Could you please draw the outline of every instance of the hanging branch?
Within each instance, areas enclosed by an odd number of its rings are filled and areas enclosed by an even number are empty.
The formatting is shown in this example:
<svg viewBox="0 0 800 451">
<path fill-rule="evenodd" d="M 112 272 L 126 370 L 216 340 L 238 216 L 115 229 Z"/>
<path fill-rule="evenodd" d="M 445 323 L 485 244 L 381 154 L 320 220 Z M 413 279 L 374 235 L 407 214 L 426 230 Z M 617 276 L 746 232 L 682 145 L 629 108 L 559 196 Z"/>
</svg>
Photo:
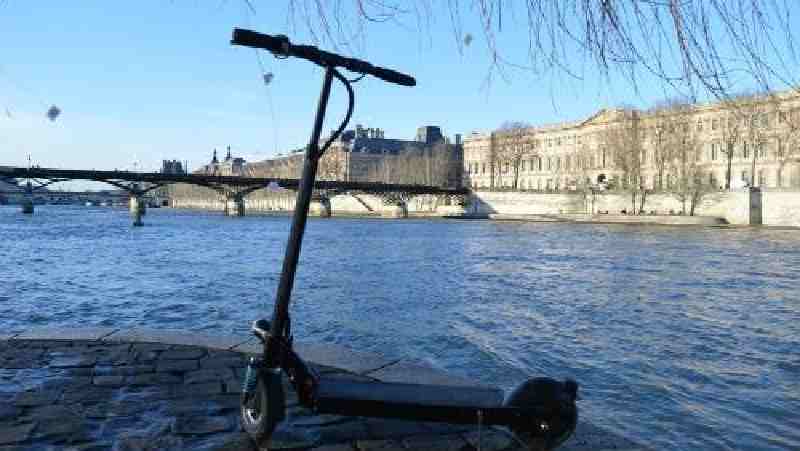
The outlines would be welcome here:
<svg viewBox="0 0 800 451">
<path fill-rule="evenodd" d="M 743 82 L 756 85 L 761 92 L 797 84 L 798 55 L 794 43 L 800 9 L 795 2 L 772 0 L 518 0 L 285 0 L 287 20 L 291 30 L 300 24 L 312 38 L 336 47 L 365 44 L 367 34 L 378 28 L 396 27 L 413 30 L 422 36 L 436 26 L 437 16 L 447 20 L 459 52 L 478 36 L 487 53 L 487 82 L 496 74 L 506 78 L 508 69 L 524 70 L 535 76 L 566 76 L 579 80 L 588 75 L 608 80 L 614 74 L 624 77 L 635 90 L 644 78 L 654 77 L 683 96 L 695 98 L 702 90 L 722 99 Z M 527 33 L 527 46 L 504 45 L 505 34 L 522 30 Z M 251 9 L 274 7 L 274 2 L 245 0 Z M 479 27 L 478 33 L 471 32 L 470 27 Z"/>
</svg>

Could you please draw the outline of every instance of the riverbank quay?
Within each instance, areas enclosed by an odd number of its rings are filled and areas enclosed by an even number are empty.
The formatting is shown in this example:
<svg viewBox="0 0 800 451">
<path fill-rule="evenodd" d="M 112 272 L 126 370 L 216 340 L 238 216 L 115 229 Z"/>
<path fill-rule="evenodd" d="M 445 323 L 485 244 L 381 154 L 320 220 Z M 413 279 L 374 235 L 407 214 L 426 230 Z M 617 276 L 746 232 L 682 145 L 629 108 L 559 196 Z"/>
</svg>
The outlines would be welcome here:
<svg viewBox="0 0 800 451">
<path fill-rule="evenodd" d="M 165 450 L 180 449 L 232 451 L 257 449 L 246 434 L 240 431 L 238 416 L 240 388 L 247 356 L 259 352 L 260 345 L 255 338 L 203 334 L 183 331 L 102 328 L 72 329 L 39 328 L 0 336 L 0 450 Z M 287 419 L 276 429 L 270 449 L 334 451 L 399 450 L 477 450 L 493 450 L 525 450 L 504 428 L 484 428 L 479 435 L 477 427 L 385 419 L 317 415 L 301 406 L 287 385 Z M 421 363 L 359 353 L 336 345 L 296 345 L 299 352 L 321 372 L 343 378 L 454 385 L 471 383 Z M 571 451 L 588 450 L 643 450 L 647 448 L 598 428 L 582 417 L 575 435 L 560 449 Z"/>
<path fill-rule="evenodd" d="M 624 215 L 602 214 L 591 215 L 585 214 L 537 214 L 525 215 L 503 214 L 489 214 L 488 219 L 500 221 L 556 222 L 584 223 L 595 224 L 630 224 L 676 226 L 725 226 L 729 225 L 725 219 L 720 217 L 674 215 Z"/>
</svg>

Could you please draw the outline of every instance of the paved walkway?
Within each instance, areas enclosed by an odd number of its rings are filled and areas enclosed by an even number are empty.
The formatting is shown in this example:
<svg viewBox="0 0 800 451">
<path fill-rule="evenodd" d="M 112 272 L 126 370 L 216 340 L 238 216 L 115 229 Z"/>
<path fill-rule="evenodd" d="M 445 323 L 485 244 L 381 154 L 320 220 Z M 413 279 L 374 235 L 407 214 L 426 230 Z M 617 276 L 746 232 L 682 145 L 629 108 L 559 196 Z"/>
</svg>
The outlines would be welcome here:
<svg viewBox="0 0 800 451">
<path fill-rule="evenodd" d="M 205 450 L 256 450 L 253 444 L 238 426 L 239 394 L 247 353 L 260 351 L 254 339 L 214 336 L 158 330 L 71 329 L 67 330 L 39 329 L 0 338 L 0 451 L 21 450 L 163 450 L 182 449 Z M 271 449 L 332 451 L 401 450 L 475 450 L 479 443 L 475 427 L 408 421 L 317 415 L 299 405 L 288 388 L 288 415 L 274 435 Z M 345 378 L 449 384 L 463 384 L 468 382 L 419 364 L 357 353 L 337 346 L 298 346 L 299 353 L 316 365 L 319 371 Z M 582 421 L 576 434 L 562 449 L 568 450 L 643 449 L 628 441 L 611 435 Z M 521 446 L 503 428 L 489 428 L 481 434 L 481 450 L 518 450 Z"/>
</svg>

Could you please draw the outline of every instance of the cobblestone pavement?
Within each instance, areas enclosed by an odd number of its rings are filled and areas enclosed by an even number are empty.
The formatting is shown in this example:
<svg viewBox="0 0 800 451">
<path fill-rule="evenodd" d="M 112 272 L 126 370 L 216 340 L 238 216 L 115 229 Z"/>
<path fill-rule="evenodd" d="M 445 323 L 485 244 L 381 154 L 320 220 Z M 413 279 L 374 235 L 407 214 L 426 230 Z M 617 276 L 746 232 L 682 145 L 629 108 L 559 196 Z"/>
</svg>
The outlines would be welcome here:
<svg viewBox="0 0 800 451">
<path fill-rule="evenodd" d="M 255 450 L 254 444 L 239 429 L 238 406 L 247 348 L 237 351 L 185 345 L 73 339 L 67 340 L 13 339 L 0 342 L 0 451 L 21 450 L 164 450 L 181 449 L 204 450 Z M 270 449 L 335 451 L 346 450 L 474 450 L 478 445 L 478 434 L 474 427 L 408 421 L 317 415 L 299 405 L 287 386 L 287 418 L 275 432 Z M 590 431 L 567 445 L 568 450 L 634 448 L 631 443 L 615 438 L 609 441 L 596 432 Z M 520 449 L 512 435 L 499 427 L 482 430 L 480 444 L 482 451 Z M 319 364 L 318 371 L 346 378 L 366 378 L 371 377 Z M 400 366 L 400 374 L 409 370 Z"/>
</svg>

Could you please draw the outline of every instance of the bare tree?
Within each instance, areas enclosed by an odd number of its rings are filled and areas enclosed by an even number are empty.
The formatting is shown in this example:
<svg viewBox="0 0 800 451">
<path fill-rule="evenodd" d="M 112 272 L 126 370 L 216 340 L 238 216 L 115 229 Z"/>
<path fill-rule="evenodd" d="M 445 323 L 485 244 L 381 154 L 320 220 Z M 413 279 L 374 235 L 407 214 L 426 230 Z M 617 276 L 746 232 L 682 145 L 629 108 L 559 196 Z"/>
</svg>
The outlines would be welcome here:
<svg viewBox="0 0 800 451">
<path fill-rule="evenodd" d="M 736 114 L 728 113 L 725 116 L 719 119 L 719 125 L 721 132 L 722 141 L 720 147 L 720 151 L 725 157 L 726 161 L 725 184 L 725 190 L 731 190 L 732 168 L 732 163 L 737 143 L 741 140 L 742 130 L 742 122 Z M 726 108 L 729 110 L 732 108 Z"/>
<path fill-rule="evenodd" d="M 608 78 L 614 73 L 626 78 L 635 89 L 642 75 L 656 78 L 679 92 L 694 95 L 700 88 L 723 97 L 743 74 L 764 90 L 776 84 L 796 85 L 798 55 L 795 45 L 797 35 L 795 2 L 766 0 L 674 0 L 652 1 L 630 0 L 532 0 L 518 3 L 505 0 L 343 0 L 339 1 L 285 0 L 277 8 L 284 6 L 290 32 L 302 28 L 314 39 L 337 47 L 362 48 L 376 29 L 395 27 L 408 29 L 429 40 L 437 17 L 446 17 L 459 53 L 474 45 L 482 45 L 487 52 L 488 80 L 495 74 L 505 77 L 508 68 L 526 69 L 536 76 L 551 75 L 579 80 L 586 74 Z M 527 36 L 527 45 L 506 45 L 511 31 L 523 31 Z M 259 8 L 276 8 L 274 1 L 243 0 L 254 14 Z"/>
<path fill-rule="evenodd" d="M 326 151 L 320 159 L 318 169 L 318 178 L 321 180 L 343 180 L 346 168 L 346 154 L 342 149 L 334 147 Z"/>
<path fill-rule="evenodd" d="M 742 150 L 744 158 L 751 157 L 750 186 L 756 186 L 756 169 L 757 159 L 766 157 L 766 145 L 768 140 L 769 126 L 769 112 L 770 104 L 759 97 L 754 96 L 750 97 L 744 97 L 737 102 L 737 114 L 742 124 L 742 128 L 743 146 Z"/>
<path fill-rule="evenodd" d="M 515 190 L 519 189 L 519 181 L 520 171 L 524 160 L 533 154 L 533 140 L 530 131 L 531 127 L 530 124 L 520 121 L 509 121 L 502 124 L 496 133 L 497 142 L 494 156 L 498 166 L 502 169 L 500 178 L 507 173 L 511 180 L 511 188 Z"/>
<path fill-rule="evenodd" d="M 687 102 L 676 98 L 672 98 L 659 102 L 649 110 L 650 123 L 650 144 L 652 151 L 653 166 L 656 171 L 655 190 L 665 190 L 665 177 L 676 152 L 674 134 L 676 130 L 686 120 L 686 116 L 690 107 Z"/>
<path fill-rule="evenodd" d="M 458 181 L 457 165 L 460 170 L 461 163 L 455 159 L 452 147 L 443 142 L 432 146 L 422 146 L 410 145 L 395 154 L 384 154 L 371 165 L 368 172 L 368 180 L 387 183 L 412 184 L 434 186 L 443 186 L 456 185 Z"/>
<path fill-rule="evenodd" d="M 618 122 L 607 127 L 602 133 L 601 138 L 602 146 L 611 152 L 613 165 L 620 173 L 620 183 L 617 189 L 629 192 L 631 196 L 631 210 L 634 214 L 637 210 L 637 196 L 641 196 L 641 201 L 638 210 L 642 211 L 646 197 L 646 188 L 643 174 L 644 164 L 643 157 L 644 153 L 643 138 L 643 133 L 640 114 L 636 109 L 623 110 L 623 116 Z"/>
<path fill-rule="evenodd" d="M 697 207 L 705 196 L 717 189 L 706 180 L 701 161 L 701 142 L 699 132 L 691 125 L 691 111 L 687 108 L 681 120 L 671 137 L 674 143 L 674 155 L 670 162 L 669 175 L 672 180 L 668 184 L 670 193 L 682 204 L 682 213 L 687 215 L 687 202 L 689 207 L 688 214 L 693 216 Z"/>
<path fill-rule="evenodd" d="M 776 140 L 775 157 L 779 165 L 779 176 L 777 182 L 778 187 L 783 186 L 782 176 L 789 163 L 800 163 L 800 108 L 798 92 L 793 92 L 784 98 L 773 96 L 770 100 L 772 113 L 775 121 L 771 129 Z M 800 184 L 800 180 L 790 179 L 791 187 Z"/>
</svg>

